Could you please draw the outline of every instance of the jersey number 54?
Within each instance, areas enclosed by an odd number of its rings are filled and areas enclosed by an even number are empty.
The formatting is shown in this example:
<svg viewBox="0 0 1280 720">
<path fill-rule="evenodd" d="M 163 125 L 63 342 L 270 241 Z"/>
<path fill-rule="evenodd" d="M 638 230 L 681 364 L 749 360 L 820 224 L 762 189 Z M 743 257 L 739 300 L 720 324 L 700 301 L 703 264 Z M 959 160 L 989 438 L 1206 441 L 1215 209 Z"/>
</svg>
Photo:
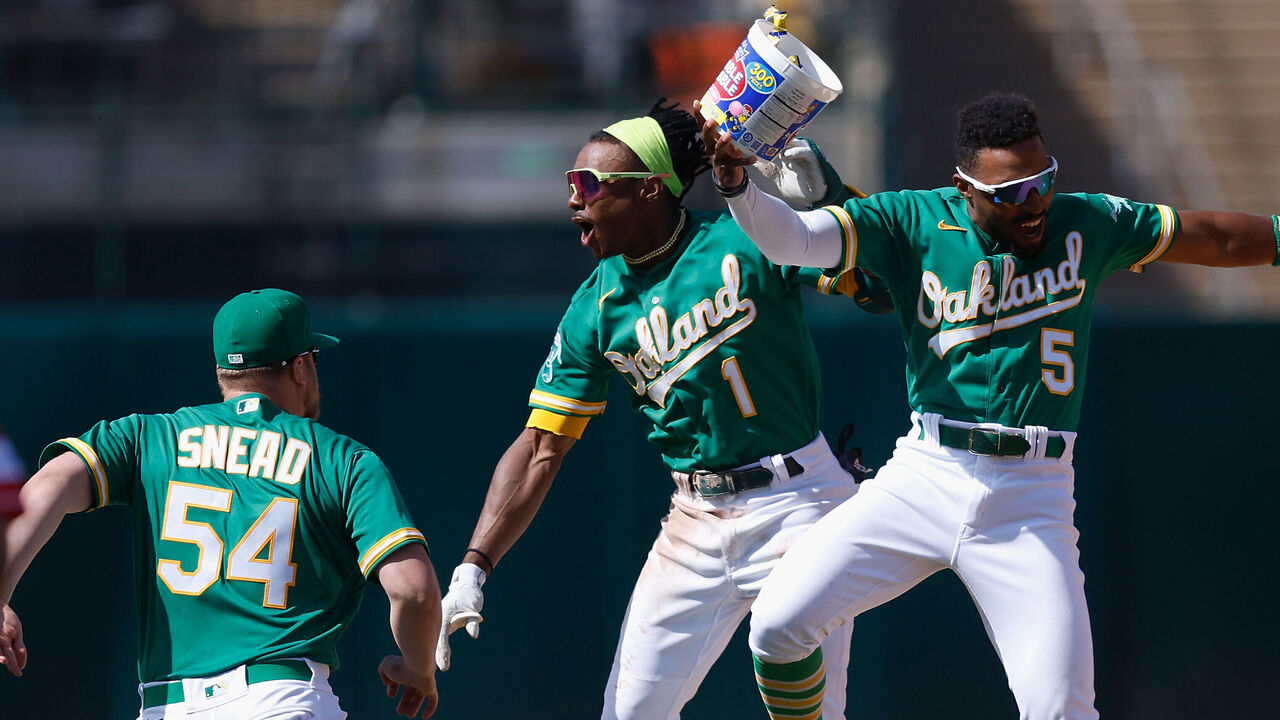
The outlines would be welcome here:
<svg viewBox="0 0 1280 720">
<path fill-rule="evenodd" d="M 197 508 L 230 513 L 234 496 L 231 490 L 174 481 L 168 487 L 160 539 L 194 545 L 198 551 L 198 559 L 194 570 L 184 570 L 181 561 L 163 558 L 158 560 L 157 575 L 174 594 L 199 596 L 220 579 L 225 543 L 208 523 L 194 521 L 188 518 L 188 509 Z M 292 498 L 276 497 L 268 504 L 249 529 L 238 541 L 227 557 L 226 579 L 264 584 L 262 606 L 280 609 L 287 607 L 288 590 L 296 581 L 297 567 L 291 560 L 299 501 Z"/>
</svg>

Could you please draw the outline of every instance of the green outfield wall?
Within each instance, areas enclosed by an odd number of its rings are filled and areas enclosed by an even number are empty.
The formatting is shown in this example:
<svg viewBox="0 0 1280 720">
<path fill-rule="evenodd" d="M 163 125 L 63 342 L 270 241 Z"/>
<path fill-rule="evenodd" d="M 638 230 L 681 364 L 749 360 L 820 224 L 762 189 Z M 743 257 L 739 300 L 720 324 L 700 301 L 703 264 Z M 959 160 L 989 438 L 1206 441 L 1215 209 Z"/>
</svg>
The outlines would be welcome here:
<svg viewBox="0 0 1280 720">
<path fill-rule="evenodd" d="M 1280 626 L 1273 609 L 1280 475 L 1277 470 L 1280 326 L 1101 317 L 1096 324 L 1077 462 L 1077 519 L 1096 645 L 1098 706 L 1105 718 L 1262 718 L 1280 704 Z M 671 486 L 619 382 L 604 417 L 593 421 L 567 460 L 541 513 L 486 586 L 485 620 L 479 641 L 455 639 L 454 669 L 440 676 L 440 719 L 562 719 L 596 717 L 629 589 L 665 512 Z M 321 362 L 324 423 L 375 448 L 394 472 L 430 547 L 443 584 L 465 547 L 495 462 L 523 425 L 527 395 L 562 309 L 559 301 L 454 305 L 313 302 L 317 327 L 343 339 Z M 150 305 L 0 306 L 0 419 L 29 464 L 49 440 L 81 433 L 97 419 L 217 400 L 207 331 L 219 301 L 162 308 Z M 0 672 L 0 719 L 125 719 L 137 716 L 136 641 L 127 510 L 110 508 L 67 520 L 28 573 L 13 602 L 24 621 L 31 663 L 21 680 Z M 963 585 L 951 574 L 942 574 L 856 621 L 850 685 L 850 720 L 938 718 L 984 720 L 1018 716 L 1001 668 Z M 846 422 L 855 422 L 869 461 L 882 464 L 908 423 L 897 323 L 816 297 L 811 315 L 825 376 L 824 430 L 832 443 Z M 395 717 L 374 672 L 379 658 L 393 650 L 382 593 L 374 586 L 342 646 L 343 664 L 331 679 L 353 719 Z M 763 718 L 742 631 L 683 714 L 684 718 Z"/>
</svg>

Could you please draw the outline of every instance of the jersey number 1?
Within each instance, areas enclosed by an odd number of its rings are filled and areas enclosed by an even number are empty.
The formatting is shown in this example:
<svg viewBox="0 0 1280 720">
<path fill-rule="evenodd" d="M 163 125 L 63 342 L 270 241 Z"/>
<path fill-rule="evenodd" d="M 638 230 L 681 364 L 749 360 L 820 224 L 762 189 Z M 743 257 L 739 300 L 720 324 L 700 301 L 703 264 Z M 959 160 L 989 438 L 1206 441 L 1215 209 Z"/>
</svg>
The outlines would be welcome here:
<svg viewBox="0 0 1280 720">
<path fill-rule="evenodd" d="M 736 356 L 732 356 L 723 361 L 721 370 L 723 378 L 730 384 L 741 413 L 744 418 L 749 418 L 755 416 L 757 412 L 738 363 Z"/>
<path fill-rule="evenodd" d="M 195 545 L 198 551 L 196 566 L 192 571 L 184 571 L 180 560 L 158 559 L 157 574 L 173 593 L 184 595 L 200 595 L 220 578 L 223 556 L 224 542 L 209 524 L 190 520 L 187 513 L 191 507 L 230 513 L 233 495 L 230 490 L 171 481 L 164 511 L 161 539 Z M 291 561 L 298 507 L 297 499 L 275 497 L 231 551 L 227 559 L 226 579 L 264 583 L 262 606 L 281 609 L 287 607 L 288 590 L 296 581 L 297 566 Z"/>
</svg>

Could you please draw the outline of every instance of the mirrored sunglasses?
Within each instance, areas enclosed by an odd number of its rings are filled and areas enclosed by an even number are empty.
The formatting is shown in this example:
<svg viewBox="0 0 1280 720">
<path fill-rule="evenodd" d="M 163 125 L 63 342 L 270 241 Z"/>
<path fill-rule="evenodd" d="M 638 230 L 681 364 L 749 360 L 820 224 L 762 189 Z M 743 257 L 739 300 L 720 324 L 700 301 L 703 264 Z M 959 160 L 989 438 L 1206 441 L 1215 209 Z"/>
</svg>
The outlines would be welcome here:
<svg viewBox="0 0 1280 720">
<path fill-rule="evenodd" d="M 577 168 L 565 172 L 571 192 L 576 192 L 583 202 L 589 204 L 598 199 L 604 193 L 604 184 L 609 181 L 617 179 L 631 179 L 664 178 L 670 177 L 670 173 L 632 172 L 603 172 L 590 168 Z"/>
<path fill-rule="evenodd" d="M 995 185 L 987 185 L 967 175 L 957 167 L 955 172 L 977 189 L 991 197 L 993 202 L 999 204 L 1023 204 L 1033 189 L 1042 197 L 1053 187 L 1058 167 L 1057 159 L 1050 156 L 1051 165 L 1047 169 L 1029 177 L 1013 180 Z"/>
</svg>

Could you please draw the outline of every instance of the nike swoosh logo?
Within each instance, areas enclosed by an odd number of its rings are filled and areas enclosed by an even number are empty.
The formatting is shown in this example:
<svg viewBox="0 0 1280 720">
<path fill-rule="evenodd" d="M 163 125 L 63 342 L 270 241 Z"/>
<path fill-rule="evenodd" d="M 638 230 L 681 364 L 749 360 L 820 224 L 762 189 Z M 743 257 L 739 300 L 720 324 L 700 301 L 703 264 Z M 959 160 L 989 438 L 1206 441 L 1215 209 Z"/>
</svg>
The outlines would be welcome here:
<svg viewBox="0 0 1280 720">
<path fill-rule="evenodd" d="M 954 231 L 967 232 L 966 228 L 961 227 L 947 224 L 944 220 L 940 220 L 937 226 L 939 230 L 950 231 Z"/>
<path fill-rule="evenodd" d="M 598 310 L 602 309 L 604 301 L 612 294 L 617 291 L 617 288 L 613 288 L 607 293 L 599 299 L 598 304 Z"/>
</svg>

